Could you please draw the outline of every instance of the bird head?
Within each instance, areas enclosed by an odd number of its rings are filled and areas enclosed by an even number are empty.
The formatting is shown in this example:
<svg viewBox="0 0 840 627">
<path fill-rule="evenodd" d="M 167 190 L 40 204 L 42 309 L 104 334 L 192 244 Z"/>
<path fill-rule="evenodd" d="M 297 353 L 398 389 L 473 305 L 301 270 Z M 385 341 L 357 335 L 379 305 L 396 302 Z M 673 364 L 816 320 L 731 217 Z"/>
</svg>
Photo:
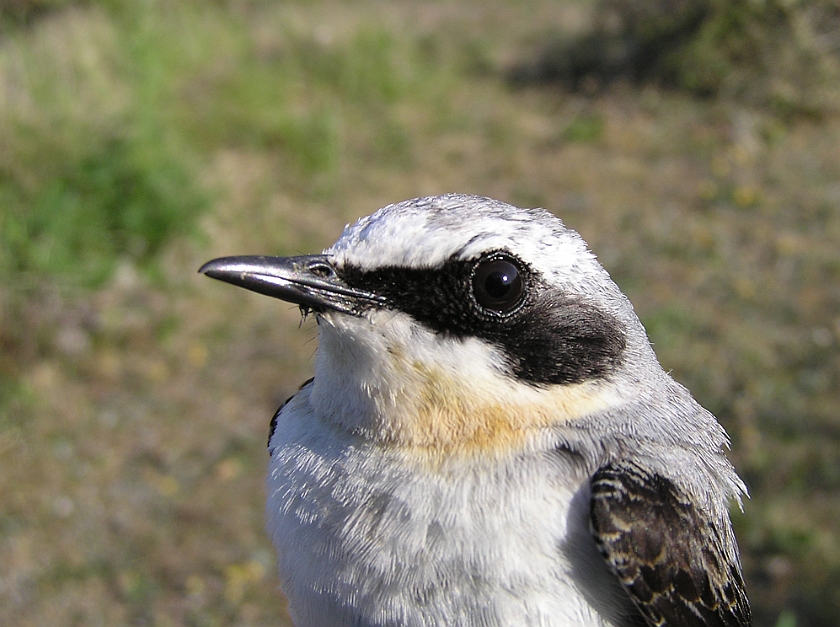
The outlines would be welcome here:
<svg viewBox="0 0 840 627">
<path fill-rule="evenodd" d="M 347 227 L 337 242 L 319 255 L 291 257 L 226 257 L 209 262 L 200 270 L 208 276 L 299 305 L 304 312 L 314 312 L 319 324 L 319 346 L 309 401 L 316 416 L 366 439 L 448 454 L 513 450 L 526 444 L 530 435 L 601 412 L 624 402 L 643 382 L 639 370 L 661 371 L 643 329 L 630 304 L 578 235 L 546 210 L 518 208 L 484 197 L 451 194 L 391 204 Z"/>
</svg>

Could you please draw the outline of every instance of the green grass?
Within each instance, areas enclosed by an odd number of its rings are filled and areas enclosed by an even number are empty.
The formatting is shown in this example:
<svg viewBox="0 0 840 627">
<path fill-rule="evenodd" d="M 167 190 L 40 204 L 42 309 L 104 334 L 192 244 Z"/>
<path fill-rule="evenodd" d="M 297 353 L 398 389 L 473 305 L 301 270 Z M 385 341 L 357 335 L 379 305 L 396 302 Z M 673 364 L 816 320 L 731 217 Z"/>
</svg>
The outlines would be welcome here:
<svg viewBox="0 0 840 627">
<path fill-rule="evenodd" d="M 111 2 L 70 3 L 0 28 L 0 507 L 0 624 L 269 625 L 286 620 L 262 519 L 266 431 L 271 412 L 311 372 L 315 330 L 290 307 L 208 282 L 194 272 L 208 258 L 229 254 L 307 253 L 331 244 L 345 223 L 384 204 L 420 194 L 465 191 L 548 207 L 581 232 L 637 307 L 665 367 L 717 414 L 733 437 L 732 458 L 752 489 L 745 516 L 734 514 L 758 627 L 829 627 L 840 613 L 836 582 L 840 567 L 840 446 L 836 410 L 840 397 L 840 302 L 838 298 L 840 127 L 835 119 L 804 118 L 738 97 L 702 101 L 675 91 L 620 85 L 586 97 L 549 88 L 509 90 L 503 69 L 550 25 L 586 23 L 589 2 L 443 4 L 366 2 Z"/>
<path fill-rule="evenodd" d="M 125 256 L 138 261 L 150 261 L 170 238 L 190 231 L 199 213 L 208 206 L 209 194 L 196 185 L 197 156 L 190 152 L 168 114 L 167 92 L 179 69 L 170 65 L 172 40 L 152 49 L 130 22 L 116 23 L 100 12 L 67 9 L 68 29 L 62 30 L 57 14 L 44 19 L 49 21 L 8 35 L 0 56 L 9 95 L 3 110 L 3 156 L 0 160 L 0 195 L 5 209 L 0 224 L 0 272 L 54 276 L 86 286 L 100 285 L 109 277 L 117 259 Z"/>
<path fill-rule="evenodd" d="M 302 180 L 318 179 L 328 191 L 340 165 L 342 126 L 356 123 L 361 113 L 378 116 L 370 149 L 383 162 L 404 158 L 405 134 L 389 108 L 410 91 L 414 67 L 398 68 L 395 37 L 374 28 L 359 31 L 338 46 L 327 46 L 287 28 L 275 49 L 260 50 L 250 35 L 248 19 L 205 4 L 159 2 L 148 5 L 114 2 L 105 9 L 68 10 L 67 20 L 76 23 L 54 41 L 46 41 L 62 18 L 54 13 L 46 24 L 11 33 L 1 55 L 13 95 L 4 111 L 3 156 L 0 160 L 0 197 L 6 209 L 0 223 L 0 271 L 55 276 L 87 286 L 102 285 L 121 257 L 148 263 L 170 238 L 189 233 L 217 190 L 197 183 L 199 170 L 213 151 L 244 148 L 273 153 Z"/>
<path fill-rule="evenodd" d="M 586 27 L 578 27 L 573 34 L 552 24 L 544 26 L 541 50 L 535 55 L 524 56 L 512 67 L 508 77 L 514 85 L 560 83 L 587 94 L 607 83 L 623 80 L 638 84 L 655 83 L 706 98 L 720 97 L 768 110 L 780 117 L 793 117 L 834 115 L 838 111 L 840 67 L 836 38 L 840 15 L 834 0 L 769 0 L 737 2 L 726 0 L 689 0 L 676 4 L 667 0 L 651 0 L 642 4 L 626 0 L 597 0 L 590 3 L 591 16 Z"/>
</svg>

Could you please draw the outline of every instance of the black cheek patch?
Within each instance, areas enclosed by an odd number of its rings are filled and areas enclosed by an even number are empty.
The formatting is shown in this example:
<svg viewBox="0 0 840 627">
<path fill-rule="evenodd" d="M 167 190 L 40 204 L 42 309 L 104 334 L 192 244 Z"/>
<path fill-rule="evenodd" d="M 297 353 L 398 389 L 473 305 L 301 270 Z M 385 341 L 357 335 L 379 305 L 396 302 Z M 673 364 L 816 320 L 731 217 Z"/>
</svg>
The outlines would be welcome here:
<svg viewBox="0 0 840 627">
<path fill-rule="evenodd" d="M 437 333 L 456 338 L 476 337 L 498 347 L 507 359 L 507 368 L 519 379 L 535 385 L 568 384 L 604 378 L 619 364 L 626 344 L 619 322 L 595 306 L 552 290 L 528 267 L 521 268 L 527 292 L 524 301 L 512 314 L 500 315 L 482 311 L 471 295 L 473 260 L 451 259 L 440 268 L 410 268 L 388 267 L 365 271 L 352 267 L 341 268 L 338 273 L 348 285 L 373 292 L 386 298 L 390 308 L 404 312 Z"/>
<path fill-rule="evenodd" d="M 536 384 L 567 384 L 605 378 L 620 363 L 626 344 L 623 332 L 615 319 L 590 304 L 569 298 L 556 300 L 549 297 L 540 299 L 523 313 L 517 323 L 501 333 L 493 333 L 495 342 L 502 347 L 510 360 L 513 372 L 520 378 Z"/>
</svg>

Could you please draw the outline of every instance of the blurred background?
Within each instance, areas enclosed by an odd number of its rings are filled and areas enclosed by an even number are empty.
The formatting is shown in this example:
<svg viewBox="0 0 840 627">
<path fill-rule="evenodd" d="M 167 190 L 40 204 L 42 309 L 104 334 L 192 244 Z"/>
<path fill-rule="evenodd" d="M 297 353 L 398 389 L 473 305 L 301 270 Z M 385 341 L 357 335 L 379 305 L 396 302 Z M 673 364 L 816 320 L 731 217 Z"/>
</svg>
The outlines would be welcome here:
<svg viewBox="0 0 840 627">
<path fill-rule="evenodd" d="M 263 520 L 265 442 L 272 411 L 312 373 L 316 329 L 291 306 L 210 281 L 195 272 L 209 258 L 233 254 L 298 254 L 318 251 L 336 239 L 345 223 L 392 201 L 451 191 L 485 194 L 519 205 L 547 207 L 579 231 L 636 306 L 664 366 L 719 418 L 733 438 L 731 457 L 752 491 L 743 513 L 733 511 L 757 627 L 836 627 L 840 613 L 840 48 L 840 3 L 836 0 L 469 0 L 465 2 L 198 0 L 0 0 L 0 625 L 288 625 Z"/>
</svg>

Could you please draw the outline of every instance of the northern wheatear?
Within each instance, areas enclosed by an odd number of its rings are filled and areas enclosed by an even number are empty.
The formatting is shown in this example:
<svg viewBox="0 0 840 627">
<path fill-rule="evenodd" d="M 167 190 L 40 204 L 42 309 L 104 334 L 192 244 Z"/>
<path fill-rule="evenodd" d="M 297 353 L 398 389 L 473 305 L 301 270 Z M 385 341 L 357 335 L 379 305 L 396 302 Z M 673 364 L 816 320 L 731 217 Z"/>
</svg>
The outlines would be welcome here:
<svg viewBox="0 0 840 627">
<path fill-rule="evenodd" d="M 746 490 L 723 453 L 728 438 L 718 422 L 661 368 L 634 309 L 576 233 L 543 209 L 520 209 L 488 198 L 453 194 L 392 204 L 346 228 L 336 243 L 320 255 L 293 257 L 236 257 L 213 260 L 200 270 L 209 276 L 299 305 L 304 313 L 314 312 L 320 329 L 314 377 L 276 412 L 269 441 L 267 525 L 278 552 L 281 582 L 297 627 L 618 627 L 666 625 L 670 627 L 743 627 L 752 624 L 727 504 Z"/>
</svg>

